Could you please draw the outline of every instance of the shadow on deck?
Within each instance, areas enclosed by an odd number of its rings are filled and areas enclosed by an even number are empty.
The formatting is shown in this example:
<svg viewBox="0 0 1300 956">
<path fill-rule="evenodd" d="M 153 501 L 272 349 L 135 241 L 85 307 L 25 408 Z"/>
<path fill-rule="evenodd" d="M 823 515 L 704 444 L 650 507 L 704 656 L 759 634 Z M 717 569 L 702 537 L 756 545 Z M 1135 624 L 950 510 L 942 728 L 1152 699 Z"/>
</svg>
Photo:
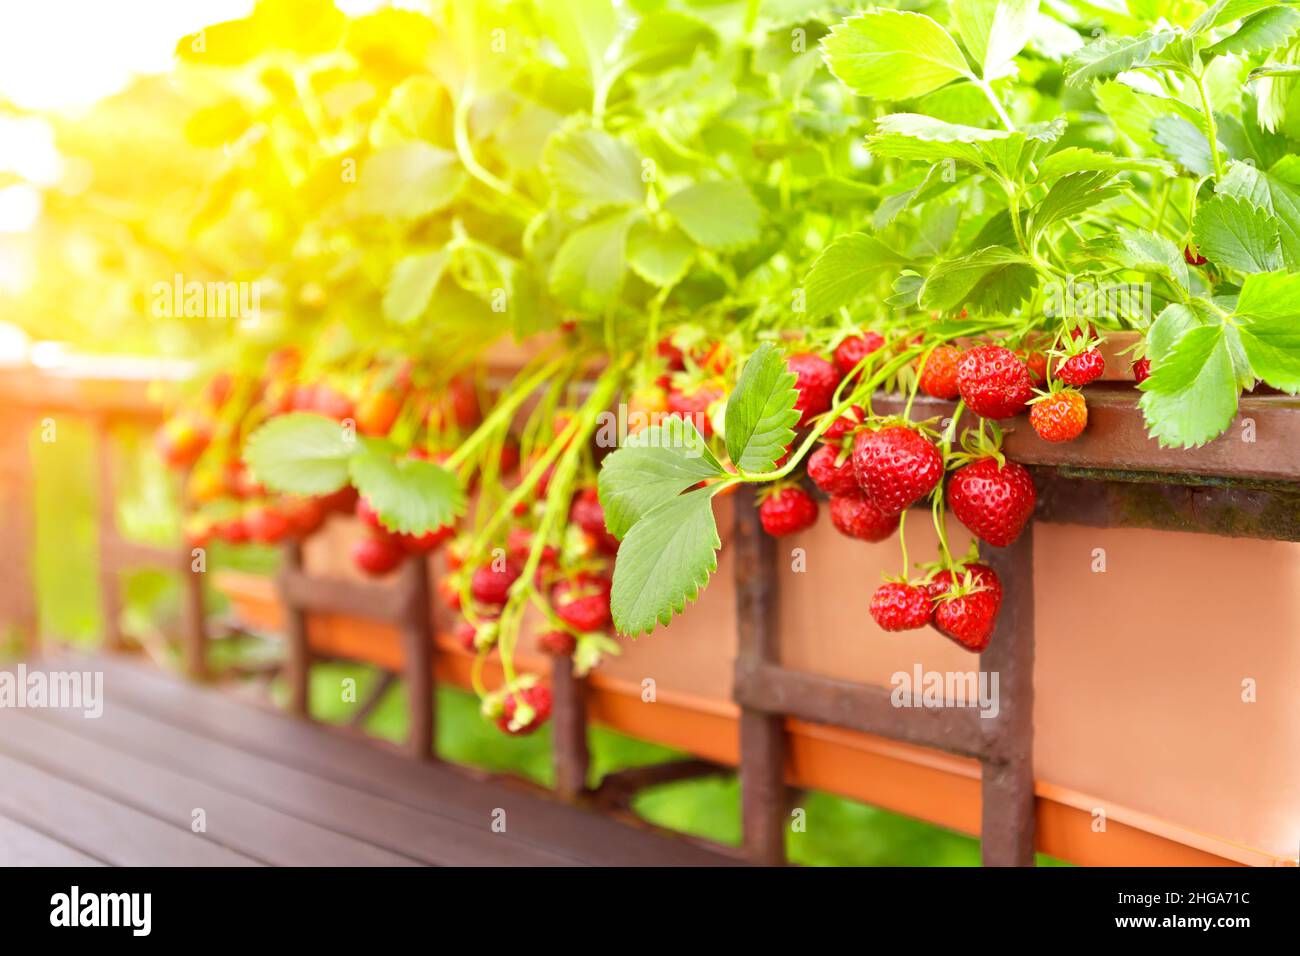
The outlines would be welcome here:
<svg viewBox="0 0 1300 956">
<path fill-rule="evenodd" d="M 661 866 L 736 865 L 736 859 L 664 834 L 631 826 L 558 802 L 510 781 L 476 779 L 451 766 L 408 760 L 362 741 L 252 704 L 117 656 L 64 657 L 29 665 L 29 670 L 103 672 L 103 716 L 90 719 L 79 710 L 0 706 L 0 865 L 226 865 Z"/>
</svg>

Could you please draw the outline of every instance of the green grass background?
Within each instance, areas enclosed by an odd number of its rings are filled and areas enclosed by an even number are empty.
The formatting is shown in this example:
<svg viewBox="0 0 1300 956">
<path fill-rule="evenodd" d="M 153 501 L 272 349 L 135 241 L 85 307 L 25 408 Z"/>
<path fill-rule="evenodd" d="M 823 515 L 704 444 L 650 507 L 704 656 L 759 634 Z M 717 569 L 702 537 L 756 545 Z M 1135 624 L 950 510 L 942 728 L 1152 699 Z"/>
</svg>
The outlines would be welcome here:
<svg viewBox="0 0 1300 956">
<path fill-rule="evenodd" d="M 92 440 L 87 429 L 61 421 L 55 442 L 32 441 L 37 511 L 35 573 L 42 633 L 73 643 L 93 647 L 100 630 Z M 830 794 L 807 791 L 798 802 L 805 812 L 805 830 L 787 835 L 790 859 L 805 865 L 899 865 L 978 866 L 980 845 L 970 837 Z M 438 752 L 445 759 L 490 770 L 517 774 L 547 786 L 552 782 L 549 726 L 529 737 L 509 738 L 479 716 L 474 695 L 444 686 L 437 697 Z M 655 824 L 735 846 L 740 842 L 739 786 L 734 774 L 659 786 L 642 792 L 634 801 L 634 811 Z M 119 432 L 121 498 L 118 503 L 118 523 L 131 537 L 163 543 L 174 542 L 180 530 L 174 482 L 149 451 L 147 435 Z M 125 580 L 127 632 L 162 636 L 172 630 L 179 614 L 179 586 L 166 572 L 140 572 Z M 343 700 L 342 680 L 356 680 L 355 700 L 363 700 L 380 675 L 364 665 L 324 664 L 313 667 L 311 704 L 314 716 L 327 721 L 347 721 L 358 705 Z M 672 750 L 600 728 L 591 729 L 592 783 L 611 771 L 682 757 Z M 369 718 L 367 729 L 375 735 L 399 742 L 405 735 L 404 691 L 399 683 L 392 687 Z M 209 566 L 271 571 L 277 556 L 269 549 L 216 547 L 209 551 Z M 214 664 L 267 651 L 251 640 L 222 646 Z M 220 613 L 221 596 L 213 594 L 210 607 Z M 1040 856 L 1040 864 L 1057 862 Z"/>
</svg>

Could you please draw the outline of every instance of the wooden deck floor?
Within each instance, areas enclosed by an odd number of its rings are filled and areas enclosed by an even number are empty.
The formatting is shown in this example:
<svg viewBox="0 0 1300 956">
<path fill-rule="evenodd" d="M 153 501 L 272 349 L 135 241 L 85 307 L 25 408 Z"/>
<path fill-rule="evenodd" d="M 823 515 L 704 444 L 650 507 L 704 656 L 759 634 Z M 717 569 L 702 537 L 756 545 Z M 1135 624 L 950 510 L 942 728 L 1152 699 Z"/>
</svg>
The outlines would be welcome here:
<svg viewBox="0 0 1300 956">
<path fill-rule="evenodd" d="M 729 865 L 737 861 L 690 843 L 560 804 L 503 781 L 477 780 L 449 767 L 412 761 L 367 743 L 256 706 L 219 691 L 188 684 L 145 664 L 114 657 L 65 658 L 42 665 L 53 670 L 96 670 L 104 672 L 104 708 L 98 720 L 70 710 L 0 707 L 0 865 L 391 866 Z M 201 814 L 205 830 L 196 833 L 193 822 Z M 504 832 L 494 832 L 493 821 L 504 819 Z"/>
</svg>

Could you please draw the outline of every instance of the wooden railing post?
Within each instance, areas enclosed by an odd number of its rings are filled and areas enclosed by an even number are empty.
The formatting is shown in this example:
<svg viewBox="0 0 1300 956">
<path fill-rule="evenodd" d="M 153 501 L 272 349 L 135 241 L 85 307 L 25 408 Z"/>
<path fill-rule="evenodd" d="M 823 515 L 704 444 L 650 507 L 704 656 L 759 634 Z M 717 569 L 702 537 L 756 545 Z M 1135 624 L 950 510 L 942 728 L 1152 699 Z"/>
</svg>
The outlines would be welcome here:
<svg viewBox="0 0 1300 956">
<path fill-rule="evenodd" d="M 586 792 L 590 760 L 587 732 L 586 680 L 574 674 L 572 658 L 558 655 L 552 663 L 552 684 L 553 704 L 552 711 L 553 753 L 557 793 L 566 800 L 572 800 Z"/>
<path fill-rule="evenodd" d="M 982 559 L 996 570 L 1004 588 L 1004 597 L 995 632 L 987 650 L 980 655 L 981 671 L 998 674 L 999 714 L 989 722 L 988 734 L 995 735 L 982 762 L 981 855 L 985 866 L 1033 866 L 1035 859 L 1035 812 L 1033 754 L 1034 589 L 1033 566 L 1033 523 L 1029 524 L 1014 544 L 1004 549 L 982 548 Z"/>
<path fill-rule="evenodd" d="M 740 771 L 743 835 L 746 854 L 752 861 L 765 865 L 782 865 L 786 860 L 785 843 L 787 794 L 784 777 L 785 757 L 784 717 L 778 714 L 742 705 L 740 721 Z M 736 666 L 738 675 L 750 665 L 779 662 L 777 611 L 776 549 L 774 540 L 763 532 L 752 492 L 744 487 L 733 494 L 734 526 L 733 560 L 736 587 L 738 646 Z"/>
<path fill-rule="evenodd" d="M 36 595 L 31 568 L 34 557 L 34 486 L 32 461 L 29 447 L 34 419 L 19 410 L 0 433 L 0 540 L 5 544 L 0 556 L 0 638 L 4 637 L 7 629 L 11 627 L 17 632 L 20 645 L 27 653 L 35 654 L 40 647 L 36 606 Z"/>
<path fill-rule="evenodd" d="M 309 692 L 310 650 L 308 638 L 306 611 L 288 587 L 289 576 L 302 571 L 302 547 L 299 542 L 291 541 L 284 546 L 282 570 L 278 582 L 281 600 L 285 613 L 285 630 L 286 650 L 285 675 L 289 690 L 289 710 L 294 716 L 309 717 Z"/>
<path fill-rule="evenodd" d="M 398 624 L 402 640 L 409 720 L 408 749 L 415 759 L 429 759 L 434 756 L 436 736 L 435 689 L 433 666 L 433 639 L 430 615 L 429 567 L 427 556 L 421 555 L 409 558 L 402 566 L 397 585 L 400 591 L 401 612 Z"/>
</svg>

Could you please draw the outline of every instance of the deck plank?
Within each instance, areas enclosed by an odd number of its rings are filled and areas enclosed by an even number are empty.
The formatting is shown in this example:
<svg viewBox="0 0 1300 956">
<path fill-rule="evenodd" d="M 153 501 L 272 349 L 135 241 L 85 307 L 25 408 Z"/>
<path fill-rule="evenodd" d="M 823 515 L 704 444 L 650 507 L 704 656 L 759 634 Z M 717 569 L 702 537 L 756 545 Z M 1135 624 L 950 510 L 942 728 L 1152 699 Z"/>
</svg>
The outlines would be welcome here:
<svg viewBox="0 0 1300 956">
<path fill-rule="evenodd" d="M 579 862 L 545 848 L 534 847 L 491 830 L 490 808 L 486 808 L 477 826 L 427 812 L 317 776 L 180 728 L 122 705 L 106 688 L 107 700 L 102 718 L 88 722 L 73 712 L 50 710 L 39 712 L 38 719 L 51 721 L 68 730 L 93 735 L 96 741 L 150 763 L 165 763 L 176 772 L 273 809 L 429 865 L 467 866 L 516 865 L 553 866 Z"/>
<path fill-rule="evenodd" d="M 738 859 L 683 840 L 637 828 L 497 783 L 478 782 L 447 766 L 411 761 L 306 722 L 293 720 L 219 693 L 198 691 L 169 675 L 120 658 L 106 657 L 93 659 L 105 672 L 105 693 L 112 705 L 129 708 L 248 752 L 257 753 L 282 766 L 291 767 L 419 809 L 479 825 L 492 807 L 505 809 L 510 834 L 541 846 L 553 846 L 592 865 L 677 866 L 738 866 Z"/>
<path fill-rule="evenodd" d="M 37 718 L 34 712 L 16 712 L 5 715 L 5 734 L 0 740 L 1 752 L 179 827 L 191 829 L 194 810 L 202 810 L 208 839 L 276 865 L 307 866 L 415 866 L 414 860 L 305 821 L 164 766 L 152 763 L 107 745 L 91 722 L 73 715 L 71 719 L 85 724 L 89 734 L 83 737 L 69 729 Z"/>
<path fill-rule="evenodd" d="M 10 867 L 57 866 L 102 867 L 104 863 L 30 827 L 4 816 L 0 815 L 0 866 Z"/>
<path fill-rule="evenodd" d="M 68 846 L 114 865 L 243 866 L 259 865 L 259 861 L 206 840 L 203 836 L 162 822 L 158 819 L 0 753 L 0 814 L 31 828 L 54 835 Z M 0 711 L 0 720 L 13 712 Z"/>
</svg>

